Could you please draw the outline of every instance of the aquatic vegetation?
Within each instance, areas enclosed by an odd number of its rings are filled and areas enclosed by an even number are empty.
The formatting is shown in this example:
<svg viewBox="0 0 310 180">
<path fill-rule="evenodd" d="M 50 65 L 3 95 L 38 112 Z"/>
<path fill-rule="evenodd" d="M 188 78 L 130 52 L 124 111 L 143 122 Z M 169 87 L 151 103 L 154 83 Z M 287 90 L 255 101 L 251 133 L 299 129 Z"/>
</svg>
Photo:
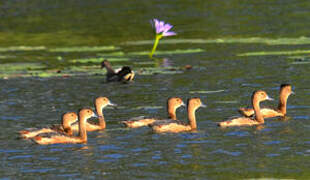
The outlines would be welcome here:
<svg viewBox="0 0 310 180">
<path fill-rule="evenodd" d="M 280 38 L 274 39 L 268 38 L 254 37 L 251 37 L 247 38 L 228 38 L 208 39 L 166 39 L 161 41 L 161 44 L 211 44 L 230 43 L 251 44 L 257 44 L 276 45 L 301 45 L 310 44 L 310 38 L 308 37 L 288 38 Z M 125 45 L 148 45 L 153 43 L 153 41 L 151 40 L 144 40 L 140 41 L 131 41 L 123 43 Z"/>
<path fill-rule="evenodd" d="M 304 55 L 306 56 L 292 56 L 287 58 L 293 60 L 295 60 L 289 64 L 309 64 L 310 62 L 310 56 L 308 55 Z"/>
<path fill-rule="evenodd" d="M 98 58 L 87 58 L 77 59 L 69 60 L 69 62 L 76 63 L 100 63 L 106 58 L 100 57 Z M 112 62 L 123 61 L 129 61 L 129 58 L 118 58 L 114 57 L 112 58 L 108 58 L 108 60 Z"/>
<path fill-rule="evenodd" d="M 113 46 L 77 46 L 75 47 L 66 47 L 56 48 L 48 49 L 48 51 L 53 52 L 90 52 L 103 51 L 107 51 L 116 50 L 120 48 Z"/>
<path fill-rule="evenodd" d="M 40 63 L 6 63 L 4 64 L 0 64 L 0 70 L 1 74 L 3 72 L 18 71 L 22 71 L 33 70 L 46 68 L 46 66 Z"/>
<path fill-rule="evenodd" d="M 239 54 L 236 56 L 260 56 L 277 55 L 287 55 L 304 54 L 309 54 L 310 52 L 310 50 L 290 50 L 288 51 L 273 51 L 265 52 L 267 51 L 255 52 L 251 52 Z"/>
<path fill-rule="evenodd" d="M 17 56 L 5 55 L 0 55 L 0 59 L 6 59 L 15 58 Z"/>
<path fill-rule="evenodd" d="M 125 54 L 125 53 L 121 51 L 114 51 L 116 52 L 106 53 L 100 53 L 96 54 L 99 56 L 110 57 L 118 56 L 118 57 L 126 55 Z"/>
<path fill-rule="evenodd" d="M 46 47 L 44 46 L 13 46 L 9 47 L 0 47 L 0 52 L 18 51 L 37 51 L 46 50 Z"/>
<path fill-rule="evenodd" d="M 164 21 L 160 21 L 156 19 L 153 19 L 153 21 L 151 23 L 155 29 L 155 33 L 156 33 L 155 37 L 155 41 L 153 47 L 153 48 L 150 54 L 149 55 L 151 59 L 152 57 L 155 52 L 160 39 L 163 37 L 168 36 L 172 36 L 176 35 L 176 33 L 172 31 L 169 31 L 173 26 L 167 23 L 166 22 L 166 25 Z"/>
<path fill-rule="evenodd" d="M 159 55 L 163 55 L 178 54 L 185 54 L 196 53 L 205 52 L 205 50 L 203 49 L 198 48 L 196 49 L 179 49 L 167 51 L 157 51 L 158 56 Z M 149 55 L 149 52 L 145 51 L 141 51 L 139 52 L 131 52 L 127 54 L 129 55 L 136 56 L 140 56 Z"/>
</svg>

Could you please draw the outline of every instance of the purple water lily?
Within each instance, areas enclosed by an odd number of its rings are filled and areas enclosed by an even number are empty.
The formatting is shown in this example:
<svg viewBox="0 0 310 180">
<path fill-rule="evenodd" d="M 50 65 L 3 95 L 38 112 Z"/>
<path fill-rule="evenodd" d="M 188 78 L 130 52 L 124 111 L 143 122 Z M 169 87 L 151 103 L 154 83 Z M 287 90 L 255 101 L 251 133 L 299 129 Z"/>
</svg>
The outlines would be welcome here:
<svg viewBox="0 0 310 180">
<path fill-rule="evenodd" d="M 153 19 L 154 24 L 156 32 L 156 34 L 161 34 L 163 36 L 171 36 L 176 35 L 176 33 L 172 31 L 169 32 L 169 31 L 173 26 L 167 23 L 165 25 L 164 21 L 160 21 L 157 19 Z"/>
<path fill-rule="evenodd" d="M 176 33 L 172 31 L 169 31 L 173 26 L 167 23 L 166 22 L 166 25 L 164 21 L 161 21 L 157 19 L 152 19 L 154 20 L 150 23 L 152 23 L 153 27 L 155 27 L 155 29 L 156 35 L 154 44 L 151 54 L 150 52 L 150 57 L 151 59 L 155 51 L 159 41 L 162 37 L 168 36 L 172 36 L 177 34 Z"/>
</svg>

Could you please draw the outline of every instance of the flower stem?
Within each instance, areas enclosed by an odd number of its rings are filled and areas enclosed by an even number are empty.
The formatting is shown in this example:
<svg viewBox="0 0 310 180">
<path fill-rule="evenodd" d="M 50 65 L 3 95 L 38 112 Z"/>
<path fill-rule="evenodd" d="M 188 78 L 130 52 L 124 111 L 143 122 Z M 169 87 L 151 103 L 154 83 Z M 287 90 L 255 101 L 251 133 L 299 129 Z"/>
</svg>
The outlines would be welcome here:
<svg viewBox="0 0 310 180">
<path fill-rule="evenodd" d="M 158 34 L 156 34 L 154 45 L 152 50 L 150 54 L 149 53 L 149 57 L 152 58 L 153 55 L 156 50 L 158 44 L 160 39 L 162 38 L 162 35 Z"/>
</svg>

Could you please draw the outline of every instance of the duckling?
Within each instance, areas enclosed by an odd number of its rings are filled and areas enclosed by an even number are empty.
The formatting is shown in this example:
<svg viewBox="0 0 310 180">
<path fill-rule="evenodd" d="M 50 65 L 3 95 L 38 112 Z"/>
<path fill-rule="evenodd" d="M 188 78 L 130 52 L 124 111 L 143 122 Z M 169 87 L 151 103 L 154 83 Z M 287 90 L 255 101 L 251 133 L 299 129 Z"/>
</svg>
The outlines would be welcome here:
<svg viewBox="0 0 310 180">
<path fill-rule="evenodd" d="M 107 97 L 97 97 L 95 100 L 94 104 L 96 111 L 96 112 L 98 116 L 99 124 L 92 123 L 86 122 L 86 130 L 89 131 L 93 131 L 102 130 L 106 128 L 106 124 L 103 113 L 103 108 L 104 108 L 109 105 L 110 106 L 117 106 L 117 105 L 112 103 Z M 71 126 L 72 131 L 77 132 L 79 131 L 79 127 L 77 123 Z"/>
<path fill-rule="evenodd" d="M 122 121 L 121 123 L 130 128 L 136 128 L 144 126 L 148 126 L 148 125 L 153 123 L 157 121 L 161 121 L 160 119 L 152 118 L 145 118 L 142 116 L 143 117 L 133 118 L 131 119 L 126 121 Z M 177 119 L 176 114 L 176 110 L 180 107 L 185 105 L 180 97 L 172 97 L 167 100 L 167 106 L 168 118 L 172 120 L 176 120 Z"/>
<path fill-rule="evenodd" d="M 155 123 L 149 125 L 155 133 L 177 133 L 181 132 L 188 131 L 196 130 L 197 128 L 195 113 L 198 108 L 201 107 L 206 107 L 201 101 L 199 98 L 192 98 L 187 101 L 187 105 L 188 119 L 189 123 L 188 124 L 177 120 L 173 120 L 159 121 Z"/>
<path fill-rule="evenodd" d="M 62 124 L 57 124 L 53 125 L 50 127 L 48 127 L 40 129 L 32 128 L 20 131 L 19 132 L 21 137 L 27 139 L 32 138 L 38 135 L 39 134 L 45 133 L 60 132 L 64 133 L 71 136 L 72 134 L 71 124 L 77 121 L 78 119 L 78 117 L 76 113 L 74 112 L 67 112 L 62 115 Z"/>
<path fill-rule="evenodd" d="M 90 109 L 83 109 L 79 111 L 79 117 L 78 115 L 79 121 L 79 136 L 68 136 L 59 134 L 46 137 L 44 136 L 40 136 L 40 135 L 33 138 L 32 140 L 38 144 L 43 145 L 54 144 L 58 144 L 62 143 L 62 144 L 66 143 L 70 143 L 74 144 L 79 143 L 86 143 L 87 141 L 87 136 L 86 123 L 87 119 L 91 118 L 92 117 L 96 117 L 95 113 Z"/>
<path fill-rule="evenodd" d="M 279 98 L 279 102 L 278 107 L 274 109 L 270 108 L 263 108 L 262 107 L 261 112 L 264 118 L 268 118 L 280 116 L 284 117 L 286 114 L 286 112 L 287 100 L 290 95 L 294 93 L 290 84 L 281 84 L 280 89 Z M 238 110 L 240 114 L 245 116 L 248 117 L 254 115 L 254 109 L 252 108 L 241 108 Z"/>
<path fill-rule="evenodd" d="M 252 100 L 252 106 L 254 107 L 254 111 L 255 115 L 254 118 L 246 117 L 241 117 L 219 123 L 218 125 L 222 127 L 233 126 L 250 126 L 255 125 L 264 124 L 264 119 L 263 115 L 260 110 L 260 102 L 264 101 L 265 100 L 274 100 L 268 96 L 266 92 L 261 90 L 256 90 L 258 91 L 254 91 L 251 98 Z"/>
<path fill-rule="evenodd" d="M 101 68 L 106 68 L 107 72 L 106 76 L 107 82 L 118 81 L 126 82 L 128 81 L 132 81 L 134 78 L 135 74 L 133 70 L 128 66 L 124 66 L 120 69 L 114 70 L 111 65 L 109 61 L 107 60 L 103 60 L 101 64 Z"/>
</svg>

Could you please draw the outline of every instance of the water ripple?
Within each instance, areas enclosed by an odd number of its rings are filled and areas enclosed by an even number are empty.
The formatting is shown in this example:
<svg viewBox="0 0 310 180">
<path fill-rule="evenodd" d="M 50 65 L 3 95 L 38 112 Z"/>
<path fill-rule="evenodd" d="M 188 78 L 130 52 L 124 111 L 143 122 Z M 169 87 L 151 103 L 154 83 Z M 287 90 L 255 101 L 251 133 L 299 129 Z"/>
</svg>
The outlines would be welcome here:
<svg viewBox="0 0 310 180">
<path fill-rule="evenodd" d="M 243 137 L 248 136 L 251 134 L 246 131 L 235 131 L 233 132 L 229 132 L 224 135 L 227 136 L 234 136 Z"/>
<path fill-rule="evenodd" d="M 120 147 L 113 145 L 100 145 L 99 148 L 101 151 L 114 150 L 119 150 L 120 148 Z"/>
<path fill-rule="evenodd" d="M 266 154 L 267 157 L 275 157 L 280 156 L 280 154 L 274 153 L 269 153 L 271 154 Z"/>
<path fill-rule="evenodd" d="M 282 142 L 283 141 L 275 140 L 273 141 L 271 141 L 263 142 L 264 145 L 275 145 L 273 144 L 277 145 L 275 144 L 281 144 Z"/>
<path fill-rule="evenodd" d="M 232 156 L 239 156 L 243 153 L 238 151 L 232 152 L 221 149 L 217 149 L 219 150 L 216 150 L 210 153 L 213 154 L 224 154 Z"/>
</svg>

